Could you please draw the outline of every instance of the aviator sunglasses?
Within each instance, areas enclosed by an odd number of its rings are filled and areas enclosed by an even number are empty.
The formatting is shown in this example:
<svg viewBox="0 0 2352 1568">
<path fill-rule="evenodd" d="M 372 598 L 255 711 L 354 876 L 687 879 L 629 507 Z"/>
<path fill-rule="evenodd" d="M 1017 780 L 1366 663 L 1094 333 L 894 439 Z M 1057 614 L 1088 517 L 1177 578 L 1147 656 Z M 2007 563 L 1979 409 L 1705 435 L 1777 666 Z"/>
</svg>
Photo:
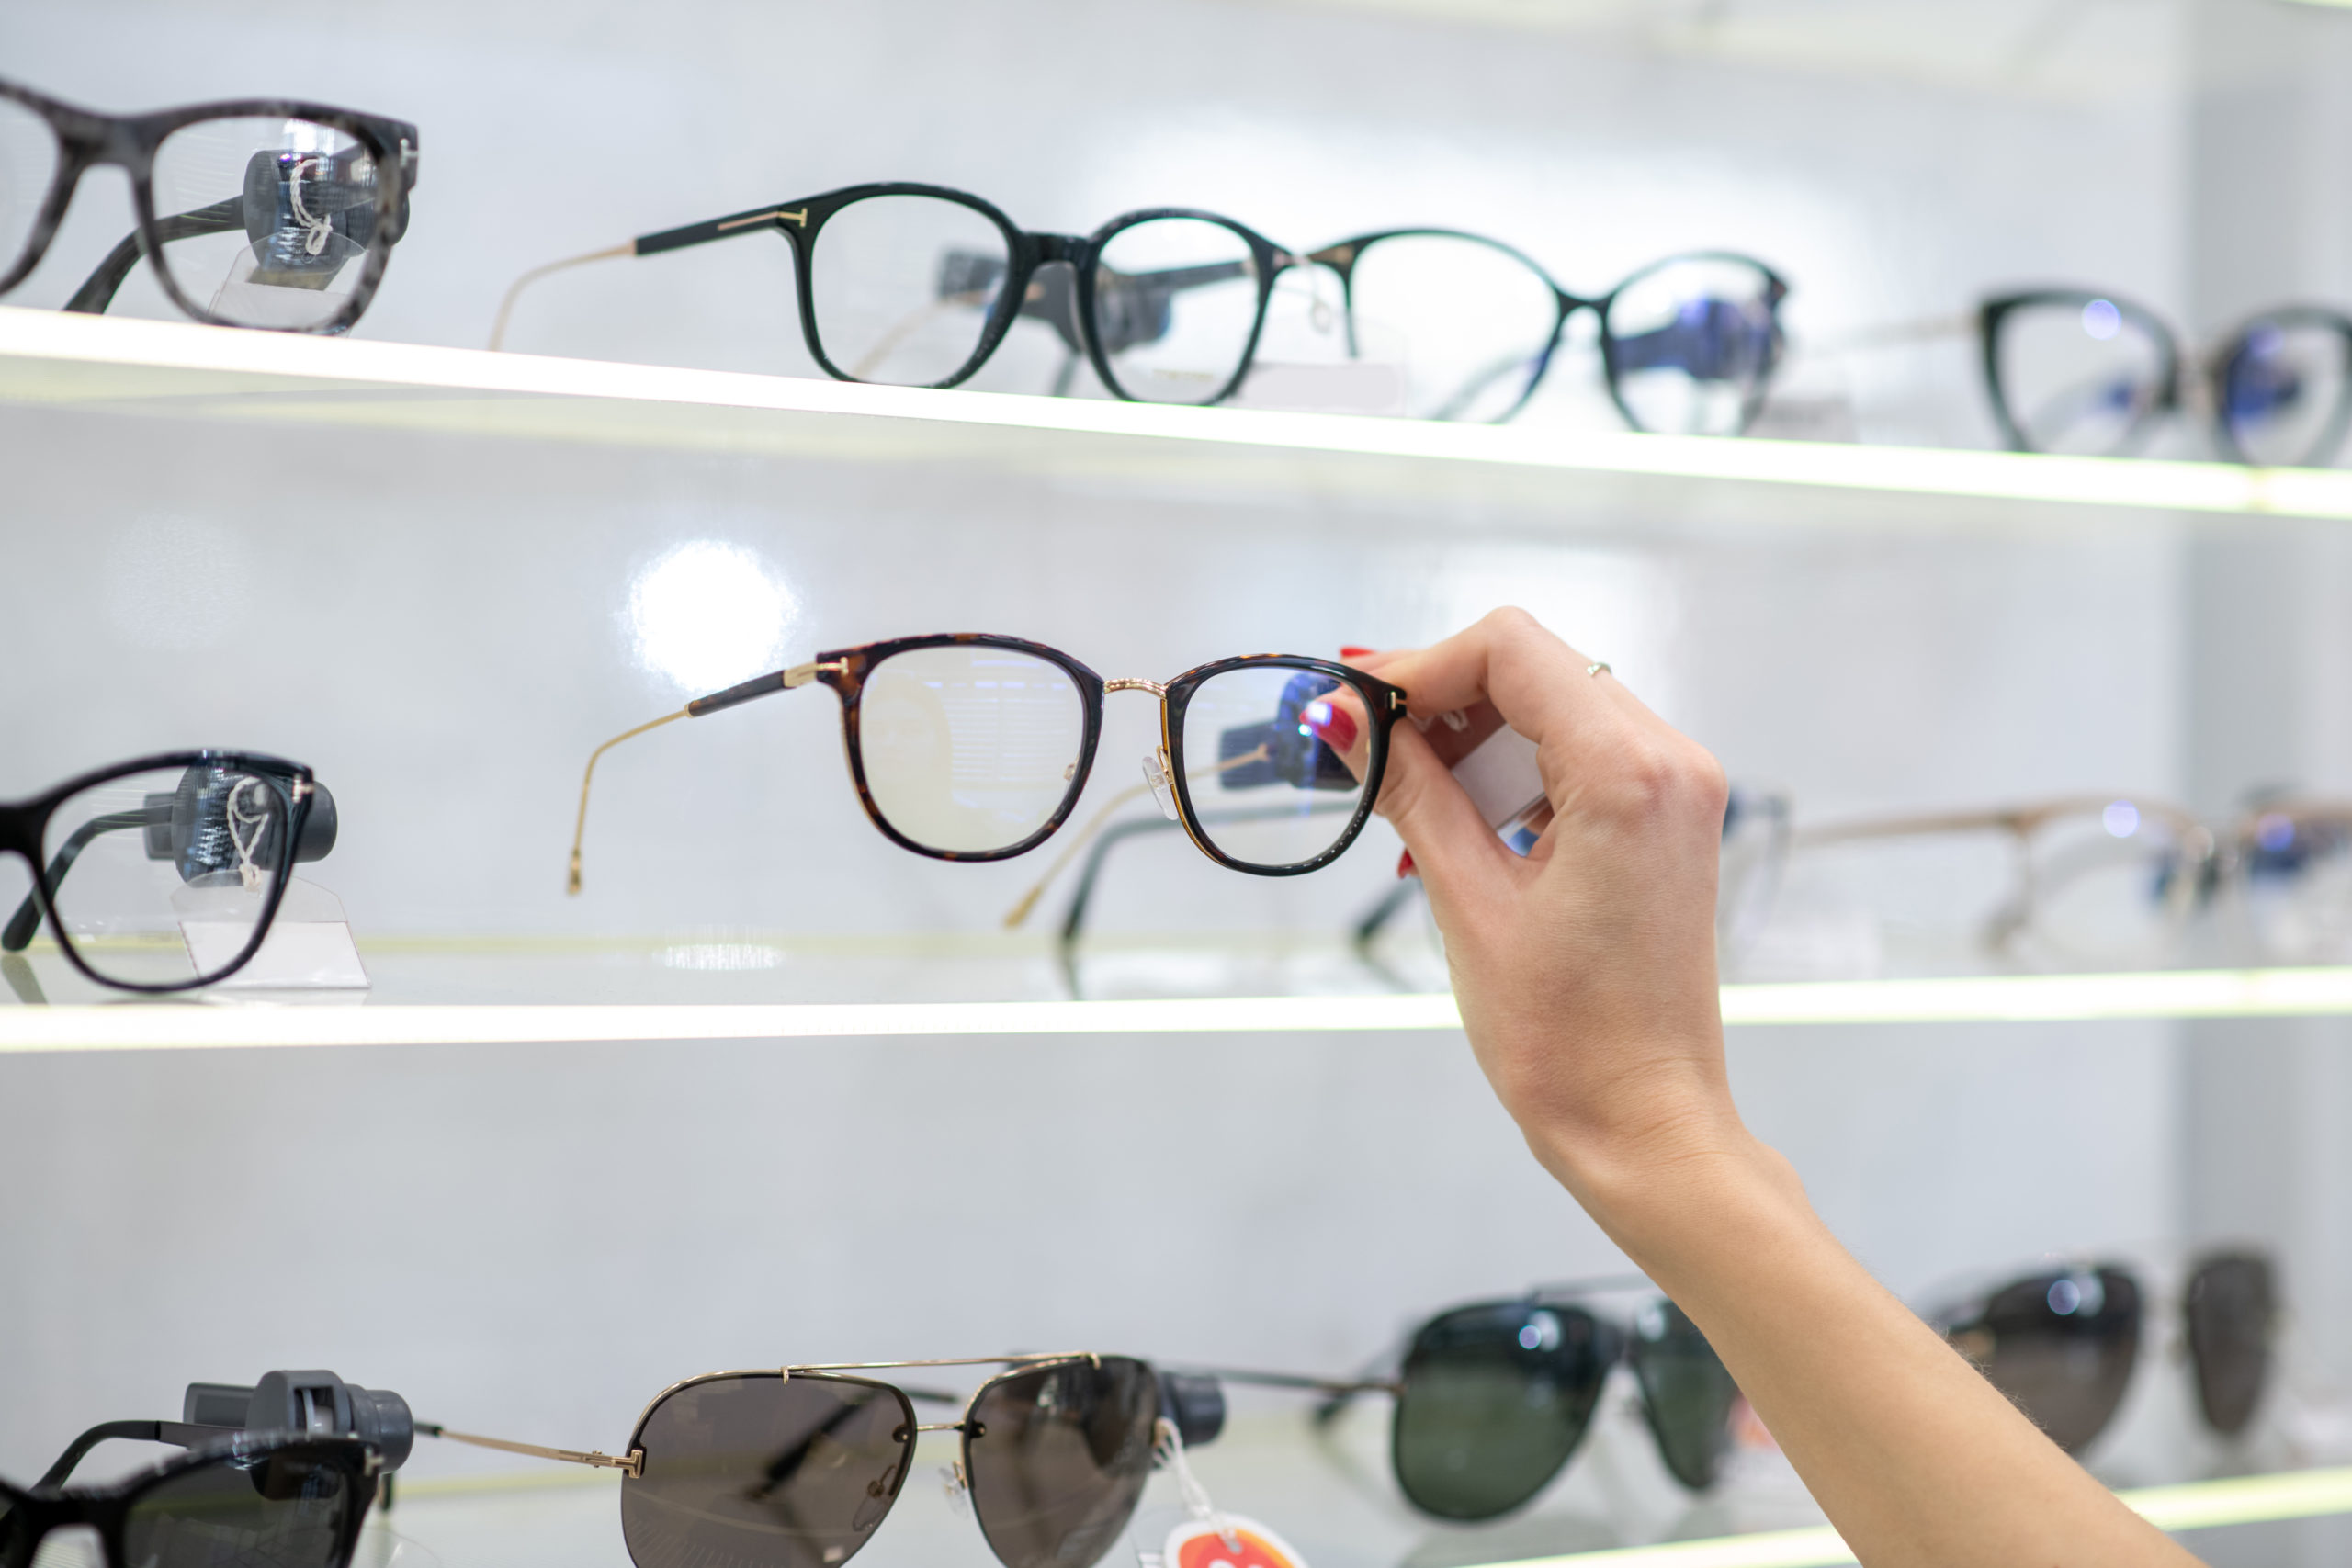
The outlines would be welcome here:
<svg viewBox="0 0 2352 1568">
<path fill-rule="evenodd" d="M 899 1497 L 922 1432 L 956 1432 L 962 1445 L 952 1484 L 968 1499 L 989 1547 L 1007 1568 L 1086 1568 L 1105 1556 L 1136 1511 L 1165 1433 L 1195 1444 L 1212 1439 L 1222 1424 L 1222 1404 L 1206 1380 L 1161 1375 L 1136 1358 L 1079 1353 L 813 1366 L 711 1373 L 673 1384 L 646 1407 L 619 1456 L 538 1447 L 418 1423 L 416 1430 L 448 1440 L 621 1472 L 620 1511 L 625 1543 L 636 1568 L 676 1568 L 719 1563 L 738 1568 L 838 1568 L 865 1544 Z M 913 1400 L 953 1402 L 953 1396 L 846 1374 L 865 1371 L 1005 1365 L 967 1398 L 956 1421 L 918 1422 Z"/>
<path fill-rule="evenodd" d="M 820 654 L 815 660 L 743 682 L 611 739 L 592 753 L 583 780 L 568 885 L 577 894 L 590 786 L 598 760 L 616 744 L 681 718 L 700 717 L 811 682 L 831 687 L 841 704 L 844 748 L 854 784 L 872 825 L 899 847 L 941 861 L 1005 860 L 1032 851 L 1063 826 L 1087 784 L 1098 746 L 1106 693 L 1141 690 L 1160 699 L 1161 742 L 1143 758 L 1144 783 L 1119 798 L 1148 793 L 1208 858 L 1233 870 L 1264 875 L 1304 874 L 1331 863 L 1353 842 L 1373 813 L 1392 728 L 1407 709 L 1404 691 L 1340 663 L 1297 655 L 1251 655 L 1204 664 L 1164 683 L 1136 678 L 1105 679 L 1068 655 L 1032 641 L 984 634 L 938 634 L 877 642 Z M 1210 807 L 1226 800 L 1269 803 L 1239 818 Z M 1363 743 L 1362 776 L 1343 758 Z M 1101 814 L 1070 847 L 1072 851 L 1102 821 Z"/>
</svg>

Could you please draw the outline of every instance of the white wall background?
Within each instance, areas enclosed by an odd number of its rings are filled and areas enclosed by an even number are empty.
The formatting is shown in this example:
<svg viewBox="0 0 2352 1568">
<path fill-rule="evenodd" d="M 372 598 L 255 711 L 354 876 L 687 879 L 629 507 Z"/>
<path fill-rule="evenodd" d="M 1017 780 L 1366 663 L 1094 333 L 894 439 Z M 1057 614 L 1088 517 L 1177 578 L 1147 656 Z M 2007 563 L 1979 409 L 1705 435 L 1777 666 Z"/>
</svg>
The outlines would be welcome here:
<svg viewBox="0 0 2352 1568">
<path fill-rule="evenodd" d="M 1516 601 L 1597 651 L 1731 766 L 1825 813 L 2126 786 L 2223 801 L 2252 776 L 2200 739 L 2225 704 L 2189 674 L 2263 600 L 2213 601 L 2202 542 L 2147 519 L 1935 521 L 1888 501 L 1883 527 L 1750 530 L 1629 513 L 1563 536 L 1538 507 L 1396 504 L 825 462 L 330 434 L 0 410 L 0 654 L 32 675 L 0 690 L 0 795 L 133 750 L 201 742 L 265 746 L 311 761 L 345 803 L 345 840 L 322 872 L 365 934 L 980 931 L 1037 867 L 948 868 L 898 854 L 864 825 L 840 764 L 831 699 L 810 692 L 634 743 L 601 781 L 586 899 L 558 890 L 572 789 L 588 747 L 681 695 L 633 647 L 626 615 L 635 576 L 682 543 L 749 551 L 793 605 L 769 666 L 826 645 L 944 626 L 1007 629 L 1062 645 L 1105 672 L 1161 676 L 1238 649 L 1408 643 Z M 1528 1160 L 1455 1042 L 1307 1039 L 537 1050 L 3 1061 L 0 1243 L 0 1473 L 24 1474 L 85 1421 L 166 1407 L 181 1382 L 316 1363 L 515 1430 L 595 1440 L 668 1378 L 707 1366 L 1069 1341 L 1276 1364 L 1352 1365 L 1409 1315 L 1462 1296 L 1607 1267 L 1608 1247 Z M 406 115 L 424 136 L 415 221 L 362 334 L 474 345 L 521 268 L 642 231 L 870 177 L 966 184 L 1037 228 L 1087 229 L 1128 206 L 1196 202 L 1310 246 L 1373 223 L 1430 219 L 1511 237 L 1584 288 L 1683 245 L 1750 248 L 1791 276 L 1803 337 L 1952 310 L 1997 283 L 2095 278 L 2203 326 L 2242 307 L 2194 220 L 2229 183 L 2173 44 L 2253 6 L 2123 7 L 2146 68 L 2090 80 L 1828 71 L 1595 38 L 1216 0 L 596 7 L 435 1 L 290 34 L 273 7 L 35 3 L 0 11 L 8 74 L 109 108 L 286 91 Z M 2113 1027 L 1791 1032 L 1734 1041 L 1742 1103 L 1796 1163 L 1839 1232 L 1899 1291 L 2058 1247 L 2126 1247 L 2198 1229 L 2271 1231 L 2334 1292 L 2348 1278 L 2324 1223 L 2199 1199 L 2247 1136 L 2199 1121 L 2200 1072 L 2240 1083 L 2275 1032 Z M 800 373 L 783 258 L 763 241 L 567 274 L 531 299 L 514 343 L 531 350 Z M 1385 884 L 1394 850 L 1379 831 L 1326 876 L 1261 886 L 1167 854 L 1103 905 L 1114 926 L 1330 929 Z M 1966 344 L 1809 366 L 1804 383 L 1873 439 L 1987 440 Z M 2281 637 L 2318 672 L 2259 734 L 2340 734 L 2319 694 L 2343 689 L 2334 601 L 2315 587 Z M 122 229 L 121 192 L 96 179 L 22 303 L 55 303 Z M 2337 18 L 2307 18 L 2237 62 L 2241 97 L 2286 61 L 2317 85 Z M 2337 199 L 2318 202 L 2297 288 L 2342 290 Z M 1170 1260 L 1209 1252 L 1267 1284 L 1239 1298 L 1170 1288 Z M 1125 785 L 1148 718 L 1114 708 L 1095 794 Z M 1607 423 L 1570 373 L 1539 418 Z M 2352 784 L 2334 739 L 2300 762 L 2314 784 Z M 2307 1103 L 2312 1149 L 2341 1125 L 2334 1089 Z"/>
</svg>

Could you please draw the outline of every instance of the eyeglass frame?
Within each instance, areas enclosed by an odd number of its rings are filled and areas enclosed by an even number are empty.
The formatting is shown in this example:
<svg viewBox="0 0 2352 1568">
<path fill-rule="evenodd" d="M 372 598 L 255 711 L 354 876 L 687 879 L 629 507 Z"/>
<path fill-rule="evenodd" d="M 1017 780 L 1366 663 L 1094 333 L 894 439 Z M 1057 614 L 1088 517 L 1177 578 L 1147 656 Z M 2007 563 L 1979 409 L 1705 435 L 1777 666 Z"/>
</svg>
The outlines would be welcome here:
<svg viewBox="0 0 2352 1568">
<path fill-rule="evenodd" d="M 333 334 L 346 331 L 364 314 L 381 279 L 391 249 L 404 234 L 418 162 L 418 131 L 414 124 L 385 117 L 289 99 L 226 100 L 127 116 L 113 116 L 69 105 L 12 82 L 0 79 L 0 96 L 41 115 L 57 141 L 57 163 L 50 188 L 17 265 L 0 275 L 0 296 L 13 290 L 33 272 L 47 254 L 85 174 L 96 166 L 120 166 L 130 181 L 136 226 L 82 286 L 65 310 L 76 313 L 101 313 L 141 255 L 150 258 L 159 285 L 172 303 L 197 322 L 239 329 Z M 290 328 L 260 326 L 215 315 L 184 296 L 162 254 L 164 244 L 194 235 L 165 235 L 164 225 L 193 215 L 158 219 L 153 203 L 153 165 L 155 153 L 171 134 L 204 120 L 276 117 L 327 125 L 364 143 L 376 162 L 375 239 L 367 246 L 358 281 L 334 318 L 318 325 Z"/>
<path fill-rule="evenodd" d="M 1099 746 L 1106 694 L 1133 690 L 1145 691 L 1160 699 L 1161 741 L 1157 757 L 1175 796 L 1180 820 L 1194 845 L 1218 864 L 1244 874 L 1277 876 L 1306 874 L 1328 865 L 1352 845 L 1372 815 L 1385 772 L 1390 732 L 1407 712 L 1405 690 L 1345 664 L 1304 655 L 1267 654 L 1236 656 L 1195 667 L 1163 683 L 1138 678 L 1105 678 L 1064 652 L 1031 640 L 996 634 L 942 633 L 883 640 L 820 653 L 809 662 L 771 672 L 689 702 L 684 708 L 614 737 L 592 753 L 584 777 L 567 886 L 571 895 L 581 891 L 581 857 L 589 793 L 596 762 L 612 746 L 682 717 L 702 717 L 767 695 L 815 682 L 832 688 L 842 705 L 844 748 L 854 786 L 869 820 L 889 841 L 910 852 L 941 861 L 979 863 L 1013 859 L 1040 846 L 1067 822 L 1087 785 Z M 943 850 L 915 842 L 891 826 L 874 798 L 866 778 L 859 734 L 863 691 L 866 674 L 898 653 L 955 646 L 998 647 L 1053 664 L 1078 683 L 1082 702 L 1080 747 L 1068 789 L 1055 811 L 1037 829 L 1010 847 L 982 851 Z M 1363 795 L 1348 825 L 1335 842 L 1309 860 L 1272 867 L 1240 862 L 1218 850 L 1202 830 L 1184 768 L 1181 721 L 1193 694 L 1211 678 L 1250 667 L 1286 668 L 1320 674 L 1355 690 L 1367 716 Z"/>
<path fill-rule="evenodd" d="M 770 230 L 783 236 L 793 249 L 796 297 L 805 346 L 828 376 L 845 382 L 873 385 L 840 368 L 826 352 L 817 321 L 814 294 L 814 249 L 826 223 L 846 208 L 867 199 L 897 196 L 932 198 L 964 207 L 993 225 L 1006 243 L 1005 276 L 973 352 L 951 376 L 921 387 L 951 389 L 970 378 L 993 355 L 1029 299 L 1033 280 L 1041 267 L 1062 264 L 1073 268 L 1078 304 L 1077 325 L 1088 360 L 1109 389 L 1124 401 L 1142 401 L 1121 386 L 1098 331 L 1095 288 L 1103 248 L 1122 231 L 1148 221 L 1181 219 L 1211 223 L 1236 234 L 1249 246 L 1258 285 L 1252 328 L 1233 374 L 1205 403 L 1221 402 L 1238 388 L 1251 367 L 1277 275 L 1301 260 L 1238 220 L 1202 209 L 1174 207 L 1138 209 L 1118 215 L 1085 236 L 1023 230 L 997 206 L 968 191 L 918 182 L 871 182 L 805 197 L 636 237 L 623 244 L 543 265 L 518 276 L 502 301 L 489 346 L 500 351 L 516 299 L 525 287 L 546 274 L 594 260 L 650 255 Z"/>
<path fill-rule="evenodd" d="M 154 754 L 81 774 L 28 801 L 0 804 L 0 855 L 14 852 L 23 857 L 33 870 L 29 897 L 72 966 L 96 984 L 144 994 L 168 994 L 201 988 L 225 980 L 249 963 L 264 943 L 293 875 L 296 853 L 316 789 L 315 776 L 308 766 L 266 754 L 207 750 Z M 44 833 L 57 807 L 80 792 L 139 773 L 201 766 L 232 770 L 281 785 L 288 814 L 277 866 L 266 869 L 272 877 L 263 908 L 245 948 L 223 969 L 187 980 L 164 983 L 133 982 L 101 975 L 83 958 L 55 909 L 55 892 L 44 856 Z"/>
</svg>

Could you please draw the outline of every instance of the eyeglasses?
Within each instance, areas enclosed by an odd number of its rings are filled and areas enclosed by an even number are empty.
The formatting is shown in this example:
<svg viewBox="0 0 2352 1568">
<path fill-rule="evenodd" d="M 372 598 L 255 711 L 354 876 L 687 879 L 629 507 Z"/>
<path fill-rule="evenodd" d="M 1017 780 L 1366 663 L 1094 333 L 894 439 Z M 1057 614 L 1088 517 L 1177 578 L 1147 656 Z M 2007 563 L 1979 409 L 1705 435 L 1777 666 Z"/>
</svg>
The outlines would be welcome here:
<svg viewBox="0 0 2352 1568">
<path fill-rule="evenodd" d="M 418 130 L 406 122 L 322 106 L 279 100 L 234 100 L 119 118 L 78 108 L 0 81 L 0 294 L 20 284 L 42 259 L 86 170 L 97 165 L 119 165 L 130 178 L 137 225 L 73 296 L 66 310 L 102 313 L 142 255 L 154 262 L 160 286 L 178 310 L 209 324 L 335 333 L 356 323 L 373 298 L 392 246 L 404 233 L 417 164 Z"/>
<path fill-rule="evenodd" d="M 30 1568 L 44 1537 L 60 1529 L 84 1526 L 96 1530 L 108 1568 L 217 1568 L 220 1564 L 267 1563 L 272 1568 L 347 1568 L 377 1486 L 379 1456 L 373 1447 L 355 1439 L 266 1432 L 207 1438 L 186 1454 L 116 1484 L 99 1487 L 62 1487 L 74 1454 L 28 1491 L 0 1482 L 0 1564 Z"/>
<path fill-rule="evenodd" d="M 2126 1266 L 2103 1264 L 2038 1270 L 1932 1314 L 1930 1321 L 2062 1448 L 2072 1453 L 2090 1444 L 2110 1423 L 2130 1383 L 2142 1340 L 2143 1292 L 2138 1276 Z M 2224 1252 L 2195 1263 L 2181 1298 L 2186 1340 L 2200 1414 L 2209 1427 L 2226 1437 L 2240 1434 L 2250 1421 L 2267 1384 L 2278 1313 L 2274 1271 L 2268 1258 L 2252 1252 Z"/>
<path fill-rule="evenodd" d="M 427 1436 L 620 1472 L 623 1539 L 638 1568 L 718 1562 L 751 1568 L 838 1568 L 865 1545 L 897 1501 L 922 1432 L 957 1432 L 962 1443 L 954 1485 L 968 1498 L 989 1548 L 1008 1568 L 1087 1568 L 1110 1551 L 1136 1508 L 1151 1470 L 1161 1421 L 1193 1427 L 1192 1442 L 1212 1438 L 1222 1412 L 1207 1427 L 1187 1421 L 1183 1404 L 1146 1361 L 1116 1355 L 1056 1354 L 959 1359 L 841 1364 L 713 1373 L 678 1382 L 656 1396 L 640 1416 L 620 1457 L 537 1447 L 417 1424 Z M 843 1373 L 982 1365 L 1008 1366 L 968 1396 L 956 1421 L 919 1424 L 911 1401 L 954 1398 Z"/>
<path fill-rule="evenodd" d="M 1062 826 L 1086 785 L 1098 747 L 1105 693 L 1143 690 L 1161 700 L 1161 744 L 1144 758 L 1142 788 L 1218 864 L 1261 875 L 1311 873 L 1340 856 L 1361 832 L 1377 796 L 1391 728 L 1406 709 L 1404 691 L 1344 665 L 1296 655 L 1253 655 L 1202 665 L 1164 683 L 1132 678 L 1106 680 L 1064 653 L 1024 639 L 981 634 L 941 634 L 881 641 L 820 654 L 814 661 L 750 680 L 619 735 L 596 749 L 587 766 L 571 863 L 570 890 L 578 893 L 588 795 L 597 761 L 616 744 L 683 717 L 701 717 L 781 691 L 820 682 L 838 695 L 851 778 L 873 826 L 903 850 L 946 861 L 1000 861 L 1030 852 Z M 1241 822 L 1199 809 L 1199 801 L 1273 795 L 1282 805 Z M 1341 758 L 1361 738 L 1367 749 L 1361 780 Z"/>
<path fill-rule="evenodd" d="M 1586 1436 L 1611 1371 L 1622 1361 L 1631 1367 L 1640 1389 L 1642 1407 L 1661 1458 L 1679 1482 L 1694 1492 L 1713 1485 L 1730 1444 L 1730 1420 L 1739 1392 L 1718 1357 L 1680 1309 L 1663 1296 L 1646 1302 L 1624 1327 L 1592 1312 L 1582 1297 L 1631 1281 L 1598 1281 L 1541 1290 L 1516 1300 L 1464 1305 L 1440 1314 L 1413 1331 L 1396 1379 L 1328 1382 L 1284 1374 L 1216 1370 L 1214 1375 L 1231 1382 L 1329 1392 L 1315 1418 L 1326 1425 L 1361 1393 L 1387 1393 L 1395 1396 L 1390 1454 L 1397 1484 L 1412 1506 L 1437 1517 L 1466 1522 L 1494 1519 L 1528 1504 L 1560 1473 Z"/>
<path fill-rule="evenodd" d="M 29 946 L 44 918 L 62 953 L 87 978 L 119 988 L 153 993 L 181 991 L 218 982 L 237 972 L 258 952 L 285 894 L 295 863 L 320 860 L 333 849 L 339 825 L 332 796 L 305 766 L 269 757 L 229 751 L 193 751 L 147 757 L 74 778 L 32 801 L 0 807 L 0 850 L 21 855 L 32 867 L 32 887 L 0 933 L 0 953 L 19 953 Z"/>
<path fill-rule="evenodd" d="M 1994 414 L 2013 449 L 2117 456 L 2137 449 L 2162 416 L 2200 404 L 2221 452 L 2233 461 L 2265 466 L 2324 465 L 2334 458 L 2352 421 L 2352 318 L 2324 306 L 2290 304 L 2263 313 L 2242 324 L 2192 370 L 2170 328 L 2145 308 L 2112 294 L 2074 289 L 2043 289 L 1990 299 L 1981 306 L 1977 324 Z"/>
<path fill-rule="evenodd" d="M 1083 237 L 1022 231 L 994 205 L 965 191 L 895 181 L 856 186 L 670 230 L 538 267 L 520 276 L 503 300 L 489 346 L 501 349 L 518 295 L 540 276 L 590 261 L 655 254 L 741 235 L 778 233 L 792 245 L 801 326 L 808 353 L 835 379 L 925 387 L 955 387 L 979 370 L 1023 315 L 1046 321 L 1072 349 L 1082 349 L 1109 390 L 1127 401 L 1214 404 L 1238 387 L 1253 353 L 1275 274 L 1295 260 L 1250 228 L 1214 213 L 1172 208 L 1127 212 Z"/>
<path fill-rule="evenodd" d="M 1361 235 L 1318 250 L 1305 259 L 1335 270 L 1342 283 L 1349 357 L 1397 363 L 1406 372 L 1406 412 L 1422 418 L 1500 423 L 1524 407 L 1556 355 L 1569 319 L 1589 309 L 1598 319 L 1603 375 L 1611 399 L 1630 426 L 1643 432 L 1732 434 L 1744 431 L 1759 412 L 1783 345 L 1778 310 L 1789 287 L 1764 263 L 1729 253 L 1696 253 L 1667 257 L 1636 272 L 1605 295 L 1587 299 L 1561 289 L 1537 263 L 1514 248 L 1483 236 L 1448 230 L 1396 230 Z"/>
<path fill-rule="evenodd" d="M 2076 796 L 2016 807 L 1855 821 L 1788 832 L 1739 870 L 1747 884 L 1724 887 L 1752 908 L 1750 950 L 1761 964 L 1876 968 L 1882 939 L 1916 940 L 1973 907 L 1976 945 L 1985 953 L 2035 965 L 2143 967 L 2173 959 L 2198 914 L 2219 908 L 2236 918 L 2226 930 L 2266 962 L 2324 963 L 2352 950 L 2352 804 L 2287 797 L 2258 799 L 2225 827 L 2209 827 L 2181 807 L 2139 796 Z M 1851 911 L 1819 908 L 1832 851 L 1877 846 L 1860 898 L 1868 931 L 1845 932 Z M 1998 867 L 1964 860 L 1973 839 L 2001 847 Z"/>
</svg>

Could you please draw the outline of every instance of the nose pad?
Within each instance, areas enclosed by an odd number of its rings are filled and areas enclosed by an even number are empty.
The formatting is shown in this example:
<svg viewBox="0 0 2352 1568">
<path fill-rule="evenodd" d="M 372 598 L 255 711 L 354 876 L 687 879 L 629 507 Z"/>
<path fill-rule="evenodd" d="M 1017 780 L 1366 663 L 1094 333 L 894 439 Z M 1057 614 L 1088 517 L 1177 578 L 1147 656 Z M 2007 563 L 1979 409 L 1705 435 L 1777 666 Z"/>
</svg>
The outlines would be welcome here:
<svg viewBox="0 0 2352 1568">
<path fill-rule="evenodd" d="M 1164 747 L 1145 755 L 1141 763 L 1142 773 L 1146 784 L 1164 818 L 1171 822 L 1180 818 Z"/>
</svg>

